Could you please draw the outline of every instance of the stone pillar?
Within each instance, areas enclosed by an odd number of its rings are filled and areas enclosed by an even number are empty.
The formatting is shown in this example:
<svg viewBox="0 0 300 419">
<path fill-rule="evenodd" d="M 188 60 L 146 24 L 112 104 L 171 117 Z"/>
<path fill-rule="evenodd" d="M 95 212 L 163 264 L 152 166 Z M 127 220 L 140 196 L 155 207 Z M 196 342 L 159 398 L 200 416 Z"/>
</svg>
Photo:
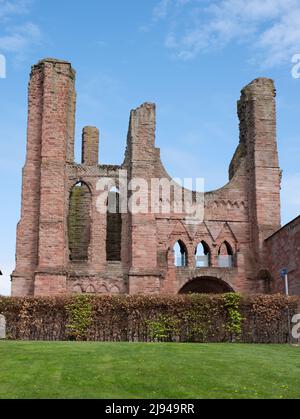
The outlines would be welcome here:
<svg viewBox="0 0 300 419">
<path fill-rule="evenodd" d="M 12 276 L 12 292 L 13 296 L 22 295 L 54 295 L 64 293 L 66 289 L 66 276 L 65 272 L 66 260 L 66 201 L 68 193 L 65 189 L 66 181 L 65 176 L 66 162 L 73 162 L 74 150 L 75 103 L 76 98 L 75 87 L 75 74 L 69 62 L 52 59 L 45 59 L 32 68 L 29 89 L 29 109 L 26 163 L 23 172 L 22 214 L 18 228 L 17 241 L 16 269 Z"/>
<path fill-rule="evenodd" d="M 129 294 L 136 294 L 142 293 L 149 294 L 159 292 L 160 286 L 160 279 L 158 274 L 157 257 L 157 230 L 155 215 L 151 213 L 151 179 L 156 175 L 155 170 L 159 156 L 158 151 L 155 147 L 155 133 L 156 127 L 155 104 L 146 103 L 137 109 L 131 112 L 128 136 L 127 150 L 125 163 L 128 169 L 128 173 L 129 181 L 134 181 L 139 178 L 144 180 L 146 188 L 141 194 L 141 199 L 149 203 L 145 213 L 128 215 L 128 234 L 123 239 L 127 241 L 123 245 L 128 246 L 130 258 L 129 283 Z"/>
<path fill-rule="evenodd" d="M 74 132 L 74 115 L 69 110 L 75 110 L 74 102 L 75 74 L 69 63 L 55 60 L 46 60 L 41 63 L 44 77 L 43 84 L 44 91 L 41 140 L 41 162 L 40 195 L 39 239 L 38 266 L 35 281 L 35 295 L 57 295 L 66 293 L 66 280 L 67 212 L 68 191 L 66 189 L 66 163 L 73 155 L 73 148 L 74 140 L 70 141 Z"/>
<path fill-rule="evenodd" d="M 99 159 L 98 154 L 99 156 L 99 131 L 96 127 L 92 127 L 88 126 L 83 129 L 82 140 L 82 163 L 89 166 L 98 165 Z"/>
<path fill-rule="evenodd" d="M 264 240 L 279 228 L 281 224 L 280 211 L 280 195 L 281 171 L 279 166 L 276 135 L 276 105 L 275 101 L 276 93 L 273 80 L 264 78 L 260 78 L 255 80 L 243 89 L 241 98 L 238 104 L 238 112 L 240 120 L 240 143 L 247 157 L 249 217 L 251 241 L 253 246 L 253 251 L 259 260 L 258 253 L 261 251 Z"/>
</svg>

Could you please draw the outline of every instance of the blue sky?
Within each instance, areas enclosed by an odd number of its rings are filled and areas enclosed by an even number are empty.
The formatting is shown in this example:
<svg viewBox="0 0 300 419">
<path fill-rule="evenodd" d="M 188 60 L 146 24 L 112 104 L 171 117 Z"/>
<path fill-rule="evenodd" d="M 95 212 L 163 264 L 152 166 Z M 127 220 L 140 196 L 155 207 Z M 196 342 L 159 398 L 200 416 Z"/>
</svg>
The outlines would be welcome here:
<svg viewBox="0 0 300 419">
<path fill-rule="evenodd" d="M 77 111 L 76 148 L 79 161 L 81 128 L 86 125 L 98 125 L 101 134 L 100 159 L 102 163 L 120 163 L 123 158 L 130 109 L 134 108 L 146 101 L 157 102 L 157 144 L 161 149 L 162 159 L 169 173 L 175 177 L 204 177 L 207 191 L 222 186 L 227 180 L 228 165 L 238 142 L 238 121 L 236 113 L 236 104 L 241 88 L 255 78 L 262 76 L 273 78 L 276 82 L 278 97 L 278 138 L 281 166 L 283 170 L 282 219 L 284 224 L 300 213 L 300 145 L 299 140 L 300 80 L 292 77 L 292 56 L 300 53 L 300 0 L 210 0 L 88 0 L 84 1 L 58 0 L 0 0 L 0 54 L 5 55 L 7 64 L 7 79 L 0 79 L 0 137 L 1 141 L 0 172 L 2 183 L 0 229 L 0 267 L 5 275 L 0 280 L 0 293 L 9 293 L 9 275 L 14 268 L 15 232 L 20 213 L 21 185 L 21 171 L 25 159 L 27 104 L 27 86 L 30 66 L 46 56 L 70 60 L 77 72 Z"/>
</svg>

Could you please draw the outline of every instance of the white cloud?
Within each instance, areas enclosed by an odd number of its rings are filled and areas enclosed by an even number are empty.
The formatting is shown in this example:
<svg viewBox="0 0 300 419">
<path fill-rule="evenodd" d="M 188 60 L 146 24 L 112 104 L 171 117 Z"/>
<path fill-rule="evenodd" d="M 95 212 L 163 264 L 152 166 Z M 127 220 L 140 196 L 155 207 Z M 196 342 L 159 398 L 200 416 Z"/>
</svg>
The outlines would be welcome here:
<svg viewBox="0 0 300 419">
<path fill-rule="evenodd" d="M 172 0 L 162 0 L 154 7 L 153 12 L 153 18 L 156 19 L 160 19 L 166 17 L 170 4 L 171 6 Z"/>
<path fill-rule="evenodd" d="M 262 33 L 259 39 L 259 47 L 268 52 L 265 60 L 265 64 L 271 66 L 282 63 L 288 59 L 291 60 L 292 55 L 300 52 L 300 6 L 299 8 L 290 13 L 285 14 L 279 21 Z"/>
<path fill-rule="evenodd" d="M 5 53 L 13 53 L 19 59 L 23 58 L 28 52 L 32 45 L 40 43 L 41 37 L 41 32 L 37 24 L 36 24 L 23 18 L 30 12 L 30 8 L 33 0 L 0 0 L 0 22 L 1 26 L 0 33 L 0 52 Z"/>
<path fill-rule="evenodd" d="M 161 0 L 157 5 L 153 13 L 157 20 L 162 19 L 167 20 L 169 24 L 165 42 L 166 47 L 173 50 L 177 57 L 184 60 L 195 58 L 200 53 L 216 48 L 223 48 L 233 42 L 246 44 L 257 54 L 257 58 L 267 66 L 278 65 L 291 60 L 291 56 L 300 51 L 300 0 L 216 0 L 212 1 L 198 0 Z"/>
<path fill-rule="evenodd" d="M 0 51 L 6 52 L 21 53 L 28 49 L 28 47 L 34 43 L 38 43 L 40 41 L 41 33 L 39 27 L 33 23 L 28 22 L 23 25 L 19 26 L 11 27 L 6 31 L 9 32 L 5 35 L 0 37 Z"/>
<path fill-rule="evenodd" d="M 8 18 L 13 15 L 20 15 L 28 13 L 29 11 L 30 6 L 32 2 L 31 0 L 0 0 L 0 20 L 3 21 L 3 20 Z"/>
<path fill-rule="evenodd" d="M 181 8 L 194 1 L 195 0 L 160 0 L 156 5 L 153 10 L 152 15 L 153 13 L 153 19 L 156 20 L 162 19 L 169 15 L 169 14 L 173 14 L 175 9 L 175 12 L 180 11 Z"/>
</svg>

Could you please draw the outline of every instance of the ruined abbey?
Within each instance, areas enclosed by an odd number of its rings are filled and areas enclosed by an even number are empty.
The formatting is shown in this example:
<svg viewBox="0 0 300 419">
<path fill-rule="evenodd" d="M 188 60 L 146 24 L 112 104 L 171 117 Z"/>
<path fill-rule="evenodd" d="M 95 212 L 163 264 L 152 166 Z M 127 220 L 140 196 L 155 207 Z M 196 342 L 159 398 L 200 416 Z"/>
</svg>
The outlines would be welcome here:
<svg viewBox="0 0 300 419">
<path fill-rule="evenodd" d="M 81 165 L 74 161 L 74 136 L 76 101 L 75 74 L 70 63 L 54 59 L 46 59 L 33 66 L 30 79 L 26 162 L 23 171 L 22 206 L 21 218 L 17 231 L 16 267 L 12 275 L 12 296 L 52 296 L 70 294 L 174 294 L 194 292 L 208 293 L 239 292 L 249 294 L 283 292 L 283 282 L 278 274 L 281 268 L 288 267 L 290 275 L 290 293 L 300 294 L 300 216 L 285 227 L 281 227 L 280 202 L 281 173 L 278 157 L 276 134 L 276 92 L 272 79 L 258 78 L 243 89 L 238 104 L 238 114 L 240 122 L 240 140 L 229 168 L 229 181 L 222 189 L 204 193 L 204 217 L 198 222 L 188 222 L 187 214 L 177 210 L 133 213 L 120 211 L 120 170 L 126 171 L 129 180 L 142 177 L 149 185 L 152 179 L 170 179 L 160 159 L 160 152 L 155 143 L 156 114 L 155 105 L 146 103 L 131 112 L 124 161 L 121 166 L 100 164 L 98 160 L 99 150 L 99 130 L 93 126 L 83 128 Z M 116 187 L 107 193 L 116 201 L 117 211 L 103 213 L 97 210 L 97 183 L 100 178 L 114 179 Z M 171 194 L 168 201 L 171 205 L 176 198 Z M 201 192 L 193 192 L 194 199 Z M 182 197 L 184 190 L 178 186 L 180 190 Z"/>
</svg>

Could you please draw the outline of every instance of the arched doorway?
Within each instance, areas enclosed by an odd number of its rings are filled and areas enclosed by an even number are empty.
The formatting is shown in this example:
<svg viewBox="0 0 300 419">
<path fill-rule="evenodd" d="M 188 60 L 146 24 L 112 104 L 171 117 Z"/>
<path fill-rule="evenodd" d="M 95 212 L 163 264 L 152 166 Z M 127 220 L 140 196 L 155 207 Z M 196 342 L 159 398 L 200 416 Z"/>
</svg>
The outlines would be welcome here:
<svg viewBox="0 0 300 419">
<path fill-rule="evenodd" d="M 179 294 L 191 294 L 195 293 L 202 294 L 222 294 L 227 293 L 234 292 L 231 286 L 230 286 L 224 281 L 218 278 L 212 277 L 200 277 L 192 280 L 185 284 L 179 292 Z"/>
<path fill-rule="evenodd" d="M 70 261 L 88 261 L 89 253 L 89 248 L 91 239 L 92 217 L 91 219 L 92 205 L 92 195 L 89 186 L 83 182 L 78 182 L 71 190 L 69 201 L 68 224 L 69 257 Z"/>
</svg>

